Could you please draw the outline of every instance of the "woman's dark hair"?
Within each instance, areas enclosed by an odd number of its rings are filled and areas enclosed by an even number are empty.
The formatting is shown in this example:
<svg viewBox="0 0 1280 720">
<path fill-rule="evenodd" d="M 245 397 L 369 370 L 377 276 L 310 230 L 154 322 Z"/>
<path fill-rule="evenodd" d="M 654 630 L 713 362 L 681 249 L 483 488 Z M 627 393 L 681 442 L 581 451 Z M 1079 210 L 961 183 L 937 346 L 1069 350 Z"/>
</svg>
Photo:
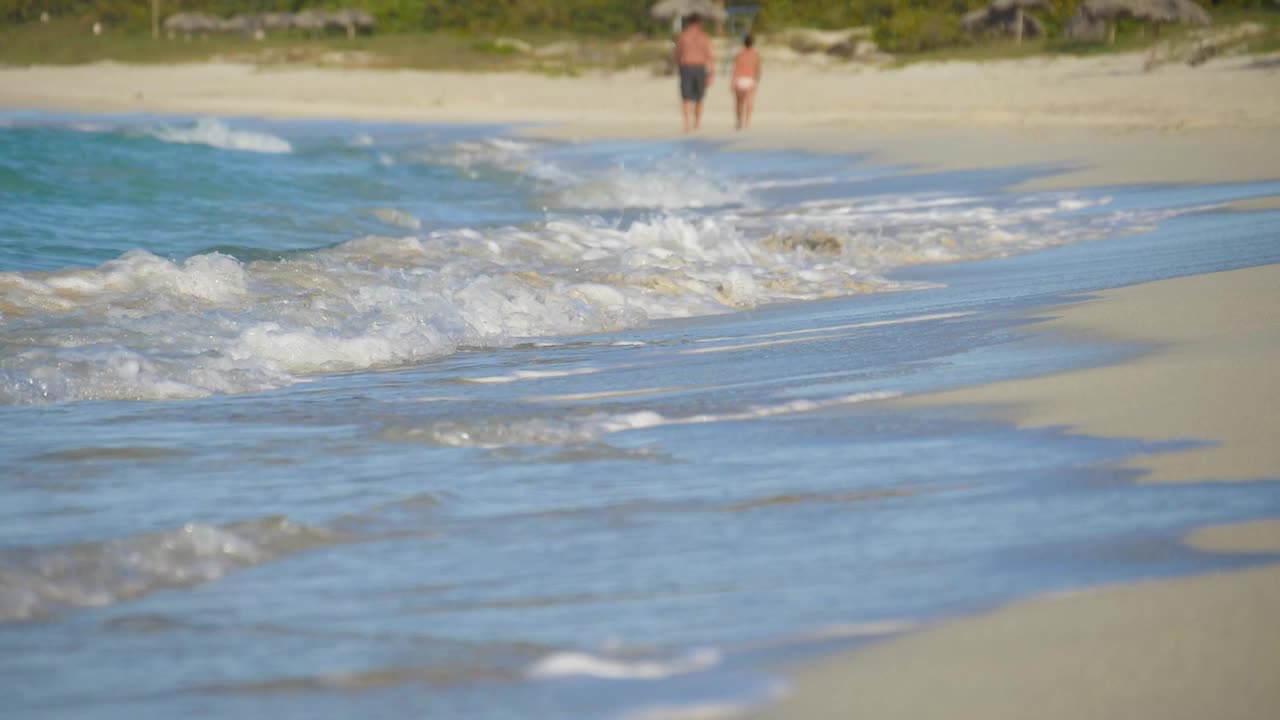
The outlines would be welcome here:
<svg viewBox="0 0 1280 720">
<path fill-rule="evenodd" d="M 744 46 L 748 48 L 753 47 L 754 43 L 754 38 L 752 34 L 748 33 L 743 35 L 742 41 Z"/>
<path fill-rule="evenodd" d="M 685 27 L 701 22 L 701 17 L 699 13 L 693 12 L 695 13 L 690 13 L 684 16 L 682 25 Z"/>
</svg>

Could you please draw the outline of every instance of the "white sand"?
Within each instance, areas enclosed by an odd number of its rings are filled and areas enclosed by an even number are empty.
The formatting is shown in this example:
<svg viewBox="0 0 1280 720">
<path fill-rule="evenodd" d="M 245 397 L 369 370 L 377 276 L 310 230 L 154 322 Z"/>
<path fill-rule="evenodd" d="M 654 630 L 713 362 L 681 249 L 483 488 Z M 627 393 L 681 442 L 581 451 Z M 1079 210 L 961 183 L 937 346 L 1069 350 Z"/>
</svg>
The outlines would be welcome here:
<svg viewBox="0 0 1280 720">
<path fill-rule="evenodd" d="M 709 94 L 703 138 L 742 141 L 753 146 L 873 153 L 880 161 L 949 167 L 1066 163 L 1085 170 L 1052 181 L 1055 185 L 1280 178 L 1280 70 L 1250 57 L 1223 58 L 1198 67 L 1170 63 L 1145 72 L 1145 54 L 921 64 L 886 70 L 857 65 L 812 66 L 770 62 L 771 49 L 762 48 L 766 65 L 754 128 L 747 134 L 734 134 L 727 83 L 717 81 Z M 102 63 L 67 67 L 0 68 L 0 107 L 98 112 L 172 112 L 198 114 L 344 118 L 436 122 L 539 123 L 539 133 L 566 138 L 679 136 L 675 79 L 645 72 L 593 73 L 574 78 L 518 73 L 475 73 L 276 67 L 264 69 L 229 63 L 146 66 Z"/>
<path fill-rule="evenodd" d="M 1253 70 L 1254 57 L 1227 58 L 1194 68 L 1176 63 L 1144 71 L 1145 54 L 917 64 L 889 71 L 858 65 L 773 67 L 765 47 L 766 74 L 759 95 L 759 127 L 834 127 L 867 129 L 987 127 L 1006 129 L 1068 128 L 1174 131 L 1201 128 L 1280 129 L 1280 71 L 1271 66 Z M 480 73 L 256 66 L 226 63 L 135 66 L 105 62 L 81 66 L 0 68 L 0 106 L 105 111 L 153 110 L 412 120 L 558 122 L 600 133 L 612 126 L 626 134 L 668 135 L 678 133 L 676 81 L 644 71 L 587 74 L 576 78 L 523 73 Z M 726 83 L 718 80 L 708 95 L 707 128 L 712 133 L 732 130 L 732 109 Z"/>
<path fill-rule="evenodd" d="M 1238 480 L 1280 477 L 1280 324 L 1280 264 L 1262 267 L 1169 280 L 1102 293 L 1101 299 L 1063 308 L 1060 317 L 1041 326 L 1050 331 L 1080 332 L 1155 345 L 1155 349 L 1132 363 L 954 391 L 907 400 L 908 404 L 972 404 L 988 406 L 1024 426 L 1068 425 L 1076 433 L 1157 440 L 1190 440 L 1211 443 L 1211 447 L 1136 457 L 1128 465 L 1150 470 L 1144 481 Z"/>
</svg>

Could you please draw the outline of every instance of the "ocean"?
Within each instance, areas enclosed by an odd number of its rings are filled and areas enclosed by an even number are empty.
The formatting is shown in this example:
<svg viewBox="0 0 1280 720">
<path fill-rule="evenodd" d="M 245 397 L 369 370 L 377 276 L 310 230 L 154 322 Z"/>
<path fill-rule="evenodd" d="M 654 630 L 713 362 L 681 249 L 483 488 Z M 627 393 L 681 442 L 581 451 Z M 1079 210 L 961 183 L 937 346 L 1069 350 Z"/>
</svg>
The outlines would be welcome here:
<svg viewBox="0 0 1280 720">
<path fill-rule="evenodd" d="M 895 397 L 1122 361 L 1149 348 L 1036 331 L 1057 306 L 1105 289 L 1184 275 L 1280 262 L 1280 211 L 1232 211 L 1230 201 L 1280 194 L 1280 182 L 1208 186 L 1158 185 L 1028 193 L 1015 186 L 1061 168 L 1023 167 L 947 172 L 878 165 L 864 157 L 740 149 L 700 141 L 563 142 L 529 139 L 518 128 L 17 112 L 0 115 L 0 691 L 7 712 L 22 718 L 665 718 L 725 716 L 786 692 L 781 667 L 926 623 L 1046 592 L 1247 565 L 1259 558 L 1207 556 L 1178 544 L 1187 528 L 1280 513 L 1280 483 L 1143 485 L 1119 460 L 1203 443 L 1089 437 L 1061 428 L 1020 429 L 970 408 L 904 408 Z"/>
</svg>

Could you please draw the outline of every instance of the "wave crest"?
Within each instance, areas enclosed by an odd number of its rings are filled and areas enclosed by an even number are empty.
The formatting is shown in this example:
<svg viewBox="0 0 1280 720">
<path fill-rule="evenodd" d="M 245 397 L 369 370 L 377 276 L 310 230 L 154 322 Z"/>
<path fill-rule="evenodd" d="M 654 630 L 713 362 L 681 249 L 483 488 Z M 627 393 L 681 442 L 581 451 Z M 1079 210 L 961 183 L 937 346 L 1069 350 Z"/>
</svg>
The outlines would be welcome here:
<svg viewBox="0 0 1280 720">
<path fill-rule="evenodd" d="M 180 144 L 195 144 L 228 150 L 269 154 L 287 154 L 293 151 L 292 145 L 286 140 L 277 136 L 265 133 L 233 129 L 222 121 L 215 118 L 200 118 L 193 125 L 177 127 L 173 126 L 163 126 L 150 129 L 150 135 L 161 141 Z"/>
<path fill-rule="evenodd" d="M 460 142 L 421 156 L 421 160 L 453 166 L 472 179 L 494 173 L 520 176 L 543 191 L 541 201 L 546 208 L 567 210 L 686 209 L 719 207 L 746 203 L 750 197 L 745 188 L 734 186 L 713 174 L 687 154 L 671 154 L 637 164 L 618 163 L 603 169 L 577 168 L 556 159 L 545 151 L 550 147 L 543 143 L 505 138 L 493 138 L 480 141 Z"/>
<path fill-rule="evenodd" d="M 292 523 L 283 517 L 277 516 L 219 526 L 192 523 L 173 531 L 62 547 L 0 550 L 0 622 L 29 620 L 42 617 L 58 606 L 102 606 L 133 599 L 161 589 L 191 586 L 216 579 L 234 570 L 267 562 L 284 555 L 331 541 L 332 533 Z"/>
<path fill-rule="evenodd" d="M 0 403 L 18 404 L 90 399 L 163 399 L 258 391 L 286 386 L 312 374 L 404 366 L 451 354 L 460 346 L 501 347 L 533 338 L 603 332 L 642 326 L 654 320 L 715 314 L 762 305 L 912 288 L 916 285 L 884 279 L 885 272 L 906 265 L 993 257 L 1131 232 L 1177 211 L 1078 212 L 1082 200 L 1052 194 L 1032 197 L 1012 207 L 996 208 L 975 198 L 955 197 L 808 203 L 783 214 L 722 211 L 708 217 L 664 213 L 626 224 L 595 218 L 555 218 L 527 226 L 443 229 L 412 237 L 367 236 L 325 250 L 245 263 L 215 252 L 175 262 L 138 250 L 91 269 L 0 274 Z"/>
</svg>

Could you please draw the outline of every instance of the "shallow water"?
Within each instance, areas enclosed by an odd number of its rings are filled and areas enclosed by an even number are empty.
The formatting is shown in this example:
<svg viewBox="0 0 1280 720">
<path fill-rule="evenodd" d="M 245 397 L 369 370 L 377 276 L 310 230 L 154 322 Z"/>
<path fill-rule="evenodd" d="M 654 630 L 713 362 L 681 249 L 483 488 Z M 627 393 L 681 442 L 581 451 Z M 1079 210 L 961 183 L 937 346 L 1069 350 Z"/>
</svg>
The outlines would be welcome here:
<svg viewBox="0 0 1280 720">
<path fill-rule="evenodd" d="M 1280 261 L 1276 212 L 1225 212 L 1223 202 L 1280 192 L 1280 183 L 1020 193 L 1003 189 L 1040 169 L 918 174 L 835 156 L 726 152 L 702 143 L 544 143 L 503 136 L 498 128 L 10 114 L 0 129 L 0 465 L 6 468 L 0 532 L 0 690 L 22 717 L 248 716 L 637 717 L 647 709 L 759 703 L 778 687 L 769 669 L 776 660 L 1047 590 L 1248 563 L 1182 550 L 1175 539 L 1190 526 L 1276 513 L 1278 485 L 1140 487 L 1112 462 L 1160 448 L 1134 440 L 1089 438 L 978 419 L 967 409 L 901 410 L 886 398 L 1118 360 L 1141 350 L 1033 335 L 1035 319 L 1067 297 L 1142 281 Z"/>
</svg>

